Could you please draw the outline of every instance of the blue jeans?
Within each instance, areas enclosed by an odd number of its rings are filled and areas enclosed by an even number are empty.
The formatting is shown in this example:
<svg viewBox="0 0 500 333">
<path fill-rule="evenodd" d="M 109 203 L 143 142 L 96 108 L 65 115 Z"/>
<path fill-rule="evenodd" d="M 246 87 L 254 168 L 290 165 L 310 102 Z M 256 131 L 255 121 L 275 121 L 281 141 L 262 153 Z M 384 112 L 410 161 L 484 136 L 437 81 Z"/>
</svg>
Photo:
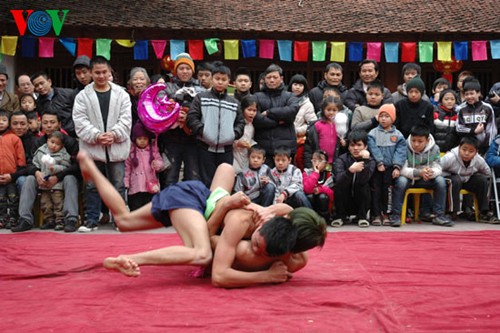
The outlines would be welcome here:
<svg viewBox="0 0 500 333">
<path fill-rule="evenodd" d="M 312 208 L 312 205 L 304 192 L 299 190 L 285 200 L 285 203 L 289 205 L 294 208 L 303 207 Z"/>
<path fill-rule="evenodd" d="M 34 223 L 33 207 L 35 202 L 38 190 L 38 185 L 35 176 L 31 175 L 25 178 L 20 196 L 19 207 L 19 220 L 24 220 L 33 225 Z M 63 183 L 65 195 L 63 209 L 65 220 L 72 219 L 78 219 L 79 212 L 78 211 L 78 196 L 79 190 L 77 178 L 73 175 L 66 175 L 63 180 Z"/>
<path fill-rule="evenodd" d="M 18 189 L 18 193 L 21 193 L 23 185 L 26 179 L 26 176 L 21 176 L 17 178 L 16 183 Z"/>
<path fill-rule="evenodd" d="M 395 183 L 393 195 L 393 208 L 392 210 L 394 214 L 400 215 L 401 213 L 403 201 L 406 190 L 410 187 L 419 187 L 434 190 L 433 197 L 432 210 L 435 215 L 440 216 L 444 215 L 447 191 L 446 180 L 441 176 L 426 181 L 422 179 L 416 180 L 414 184 L 412 184 L 412 180 L 404 176 L 400 176 Z"/>
<path fill-rule="evenodd" d="M 95 161 L 96 165 L 102 174 L 107 176 L 107 178 L 124 199 L 125 201 L 125 192 L 124 179 L 125 165 L 123 161 L 117 162 L 109 162 L 105 163 L 100 161 Z M 87 181 L 86 188 L 86 204 L 85 213 L 86 223 L 94 225 L 98 224 L 99 217 L 101 210 L 101 200 L 97 189 L 93 183 Z"/>
<path fill-rule="evenodd" d="M 267 207 L 273 204 L 275 193 L 275 185 L 272 183 L 268 183 L 260 189 L 260 195 L 256 198 L 251 201 L 253 202 L 260 205 L 264 207 Z"/>
</svg>

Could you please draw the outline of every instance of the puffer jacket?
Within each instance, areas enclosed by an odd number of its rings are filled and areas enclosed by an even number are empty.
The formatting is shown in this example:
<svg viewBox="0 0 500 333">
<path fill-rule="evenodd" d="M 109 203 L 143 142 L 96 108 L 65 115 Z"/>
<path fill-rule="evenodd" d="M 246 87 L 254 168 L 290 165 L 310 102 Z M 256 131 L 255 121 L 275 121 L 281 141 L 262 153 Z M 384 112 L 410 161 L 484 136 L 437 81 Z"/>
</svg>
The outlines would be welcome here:
<svg viewBox="0 0 500 333">
<path fill-rule="evenodd" d="M 294 154 L 297 148 L 294 122 L 299 108 L 298 99 L 293 93 L 286 91 L 283 83 L 278 89 L 269 89 L 264 87 L 263 91 L 255 93 L 259 106 L 259 110 L 253 122 L 255 129 L 255 141 L 265 149 L 267 155 L 273 155 L 275 148 L 282 146 L 289 147 Z M 262 115 L 262 111 L 267 111 L 267 116 Z"/>
</svg>

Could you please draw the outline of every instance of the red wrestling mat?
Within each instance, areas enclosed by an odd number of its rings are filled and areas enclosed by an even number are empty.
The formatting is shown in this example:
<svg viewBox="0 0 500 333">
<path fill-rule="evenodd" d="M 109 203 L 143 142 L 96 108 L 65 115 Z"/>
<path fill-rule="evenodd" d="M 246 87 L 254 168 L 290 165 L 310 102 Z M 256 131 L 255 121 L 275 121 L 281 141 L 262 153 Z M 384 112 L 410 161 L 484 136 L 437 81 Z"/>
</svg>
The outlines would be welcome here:
<svg viewBox="0 0 500 333">
<path fill-rule="evenodd" d="M 101 268 L 101 260 L 107 256 L 146 250 L 180 243 L 175 234 L 70 235 L 51 233 L 0 234 L 0 255 L 2 266 L 0 273 L 0 332 L 7 332 L 168 332 L 264 332 L 500 332 L 500 231 L 475 232 L 389 233 L 331 233 L 323 250 L 311 252 L 309 265 L 288 283 L 231 290 L 213 288 L 208 280 L 188 277 L 191 267 L 143 267 L 141 278 L 128 278 Z"/>
</svg>

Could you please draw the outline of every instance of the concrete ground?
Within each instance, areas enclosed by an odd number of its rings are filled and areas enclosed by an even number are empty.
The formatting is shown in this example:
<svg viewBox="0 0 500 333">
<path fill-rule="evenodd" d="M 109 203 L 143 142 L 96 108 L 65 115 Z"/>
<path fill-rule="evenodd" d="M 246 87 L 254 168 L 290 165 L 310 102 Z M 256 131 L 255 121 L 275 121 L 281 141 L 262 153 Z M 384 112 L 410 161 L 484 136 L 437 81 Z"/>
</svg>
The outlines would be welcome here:
<svg viewBox="0 0 500 333">
<path fill-rule="evenodd" d="M 367 228 L 361 228 L 354 224 L 347 224 L 339 228 L 335 228 L 328 226 L 328 232 L 428 232 L 437 231 L 441 232 L 456 231 L 469 231 L 492 230 L 500 230 L 500 224 L 493 225 L 492 224 L 473 222 L 458 219 L 453 227 L 437 226 L 427 222 L 406 224 L 398 228 L 385 226 L 371 226 Z M 116 234 L 120 233 L 113 229 L 112 224 L 100 226 L 98 227 L 100 228 L 88 234 Z M 150 233 L 173 233 L 175 232 L 174 228 L 170 227 L 168 228 L 162 228 L 139 232 Z M 47 230 L 41 230 L 38 228 L 34 228 L 28 232 L 59 232 L 65 234 L 61 231 Z M 11 230 L 1 229 L 0 234 L 12 234 Z M 72 234 L 79 234 L 78 231 Z"/>
</svg>

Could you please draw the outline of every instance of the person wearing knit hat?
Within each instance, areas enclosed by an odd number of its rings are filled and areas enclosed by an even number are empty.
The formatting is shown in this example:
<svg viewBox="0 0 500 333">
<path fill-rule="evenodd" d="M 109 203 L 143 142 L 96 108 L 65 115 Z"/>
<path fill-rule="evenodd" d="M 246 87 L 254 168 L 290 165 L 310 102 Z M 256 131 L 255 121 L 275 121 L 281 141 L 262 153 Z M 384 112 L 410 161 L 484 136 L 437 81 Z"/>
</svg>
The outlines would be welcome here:
<svg viewBox="0 0 500 333">
<path fill-rule="evenodd" d="M 406 139 L 409 136 L 411 128 L 414 126 L 419 125 L 427 127 L 432 134 L 434 131 L 434 106 L 429 102 L 423 99 L 425 88 L 424 83 L 420 77 L 417 76 L 408 81 L 406 88 L 407 88 L 407 94 L 408 98 L 403 99 L 395 103 L 396 113 L 395 125 L 397 129 L 401 131 Z"/>
<path fill-rule="evenodd" d="M 8 75 L 6 66 L 0 63 L 0 109 L 3 109 L 9 112 L 19 111 L 19 103 L 18 96 L 12 93 L 7 92 L 6 90 L 9 76 Z"/>
<path fill-rule="evenodd" d="M 90 68 L 90 61 L 89 57 L 85 55 L 81 55 L 76 58 L 73 64 L 73 68 L 74 76 L 76 80 L 77 84 L 77 93 L 81 90 L 88 84 L 92 81 L 91 73 Z"/>
<path fill-rule="evenodd" d="M 392 185 L 393 179 L 397 179 L 400 175 L 400 171 L 406 162 L 407 146 L 406 141 L 403 135 L 393 124 L 396 118 L 396 110 L 394 104 L 385 104 L 380 107 L 377 116 L 379 125 L 368 133 L 368 148 L 376 162 L 377 168 L 372 177 L 372 203 L 371 207 L 372 225 L 390 225 L 390 220 L 386 213 L 388 210 L 388 189 Z"/>
<path fill-rule="evenodd" d="M 392 121 L 392 123 L 394 123 L 396 119 L 396 110 L 394 104 L 385 104 L 383 105 L 382 105 L 377 113 L 377 119 L 379 118 L 381 113 L 383 113 L 383 112 L 388 114 Z"/>
<path fill-rule="evenodd" d="M 180 53 L 176 58 L 173 71 L 173 74 L 177 76 L 183 81 L 184 76 L 186 76 L 186 71 L 191 70 L 191 77 L 195 71 L 195 66 L 193 61 L 191 57 L 188 53 Z M 187 65 L 185 66 L 180 66 L 182 65 Z"/>
</svg>

